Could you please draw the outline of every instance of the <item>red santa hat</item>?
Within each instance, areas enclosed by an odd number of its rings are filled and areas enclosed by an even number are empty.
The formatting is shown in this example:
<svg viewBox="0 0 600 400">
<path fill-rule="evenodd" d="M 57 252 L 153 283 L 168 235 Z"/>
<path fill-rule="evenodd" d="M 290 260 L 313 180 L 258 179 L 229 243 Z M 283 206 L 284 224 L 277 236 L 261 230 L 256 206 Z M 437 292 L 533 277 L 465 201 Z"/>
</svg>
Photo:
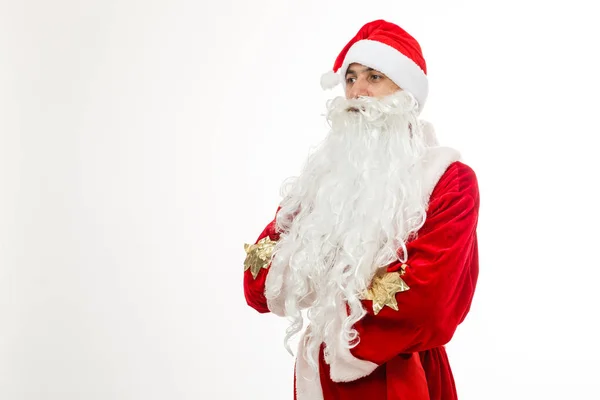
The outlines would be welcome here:
<svg viewBox="0 0 600 400">
<path fill-rule="evenodd" d="M 377 20 L 365 24 L 343 49 L 335 61 L 332 71 L 325 73 L 321 79 L 321 85 L 323 89 L 331 89 L 341 82 L 345 90 L 345 74 L 348 67 L 351 63 L 359 63 L 379 71 L 386 75 L 401 88 L 411 93 L 419 103 L 419 109 L 423 107 L 428 94 L 428 82 L 426 66 L 419 43 L 409 34 L 405 30 L 394 24 L 383 20 Z"/>
</svg>

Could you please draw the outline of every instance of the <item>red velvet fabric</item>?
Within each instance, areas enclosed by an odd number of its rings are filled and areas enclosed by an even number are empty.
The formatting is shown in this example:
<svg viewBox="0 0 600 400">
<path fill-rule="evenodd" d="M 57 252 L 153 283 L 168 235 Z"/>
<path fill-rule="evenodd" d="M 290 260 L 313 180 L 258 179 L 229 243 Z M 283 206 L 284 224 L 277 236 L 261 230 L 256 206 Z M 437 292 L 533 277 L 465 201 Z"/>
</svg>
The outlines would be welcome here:
<svg viewBox="0 0 600 400">
<path fill-rule="evenodd" d="M 427 66 L 420 46 L 416 39 L 403 29 L 397 25 L 381 19 L 366 23 L 346 45 L 339 54 L 334 63 L 333 70 L 335 73 L 342 67 L 345 57 L 352 46 L 357 42 L 361 40 L 370 40 L 380 42 L 389 46 L 395 49 L 413 61 L 422 69 L 425 74 L 427 73 Z M 345 75 L 345 70 L 341 72 Z"/>
<path fill-rule="evenodd" d="M 407 243 L 408 256 L 406 272 L 403 278 L 411 289 L 396 295 L 399 311 L 386 307 L 374 316 L 371 301 L 363 301 L 367 315 L 355 325 L 361 342 L 350 352 L 357 358 L 374 362 L 380 366 L 369 375 L 352 382 L 336 383 L 329 378 L 329 368 L 321 352 L 320 363 L 324 400 L 386 399 L 391 400 L 456 400 L 457 395 L 454 381 L 444 346 L 452 337 L 457 327 L 465 318 L 471 306 L 478 276 L 478 255 L 476 230 L 479 210 L 479 193 L 476 175 L 470 167 L 458 161 L 450 165 L 436 185 L 430 197 L 427 219 L 416 238 Z M 268 270 L 261 270 L 255 280 L 247 270 L 244 277 L 244 290 L 248 304 L 260 312 L 269 312 L 263 290 Z M 274 219 L 260 235 L 256 242 L 268 234 L 275 241 Z M 388 265 L 388 271 L 399 270 L 401 263 L 397 262 Z"/>
<path fill-rule="evenodd" d="M 255 279 L 252 275 L 250 270 L 244 271 L 244 293 L 248 305 L 256 310 L 260 313 L 267 313 L 271 311 L 268 308 L 265 293 L 265 285 L 268 269 L 261 269 Z M 264 238 L 268 235 L 274 241 L 279 239 L 279 234 L 275 230 L 275 217 L 264 229 L 260 234 L 254 244 Z M 275 215 L 276 215 L 280 208 L 279 206 Z"/>
<path fill-rule="evenodd" d="M 344 399 L 358 400 L 371 399 L 385 399 L 418 400 L 422 399 L 439 400 L 453 400 L 457 399 L 455 384 L 444 345 L 436 348 L 417 353 L 403 354 L 378 367 L 368 376 L 352 382 L 344 383 L 335 383 L 329 378 L 330 366 L 325 362 L 322 351 L 319 359 L 320 369 L 320 380 L 325 400 Z M 296 380 L 294 376 L 294 400 L 296 400 Z M 415 359 L 418 354 L 419 360 Z M 407 368 L 414 365 L 414 368 Z"/>
</svg>

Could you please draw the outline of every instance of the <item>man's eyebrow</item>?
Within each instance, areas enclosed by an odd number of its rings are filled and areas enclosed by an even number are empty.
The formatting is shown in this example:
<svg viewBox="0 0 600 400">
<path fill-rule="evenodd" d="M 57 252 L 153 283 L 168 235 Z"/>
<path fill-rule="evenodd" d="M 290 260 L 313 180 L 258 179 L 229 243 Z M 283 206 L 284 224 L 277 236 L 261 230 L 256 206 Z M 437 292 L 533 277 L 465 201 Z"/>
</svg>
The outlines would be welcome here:
<svg viewBox="0 0 600 400">
<path fill-rule="evenodd" d="M 356 71 L 355 71 L 352 69 L 348 69 L 346 73 L 346 76 L 350 74 L 352 74 L 356 75 Z M 360 72 L 367 72 L 374 71 L 374 69 L 370 67 L 367 67 Z"/>
</svg>

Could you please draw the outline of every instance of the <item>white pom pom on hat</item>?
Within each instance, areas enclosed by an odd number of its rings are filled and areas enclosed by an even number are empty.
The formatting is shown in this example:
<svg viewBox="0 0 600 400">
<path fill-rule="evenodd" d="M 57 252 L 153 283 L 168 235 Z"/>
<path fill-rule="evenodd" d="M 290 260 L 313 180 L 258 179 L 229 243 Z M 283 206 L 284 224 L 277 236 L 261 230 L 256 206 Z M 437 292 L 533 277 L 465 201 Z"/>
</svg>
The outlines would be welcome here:
<svg viewBox="0 0 600 400">
<path fill-rule="evenodd" d="M 336 59 L 332 70 L 322 75 L 321 80 L 321 86 L 324 90 L 333 88 L 341 83 L 345 90 L 345 80 L 343 75 L 351 63 L 360 63 L 376 70 L 384 74 L 404 90 L 411 92 L 419 102 L 419 106 L 421 110 L 428 96 L 428 82 L 426 64 L 419 44 L 413 37 L 400 27 L 384 20 L 377 20 L 365 24 L 354 37 L 345 46 Z"/>
<path fill-rule="evenodd" d="M 321 86 L 323 90 L 333 89 L 335 87 L 339 84 L 341 83 L 341 76 L 337 73 L 333 71 L 328 71 L 321 76 Z"/>
</svg>

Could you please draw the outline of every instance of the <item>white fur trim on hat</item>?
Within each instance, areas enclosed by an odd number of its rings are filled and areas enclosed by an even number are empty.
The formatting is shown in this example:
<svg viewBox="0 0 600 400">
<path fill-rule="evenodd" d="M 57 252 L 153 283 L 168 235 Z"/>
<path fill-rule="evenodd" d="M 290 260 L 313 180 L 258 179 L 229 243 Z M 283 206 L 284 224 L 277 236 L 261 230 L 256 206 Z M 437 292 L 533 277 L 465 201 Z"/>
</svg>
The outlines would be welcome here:
<svg viewBox="0 0 600 400">
<path fill-rule="evenodd" d="M 387 76 L 401 88 L 411 93 L 417 100 L 419 104 L 419 108 L 422 109 L 428 94 L 428 80 L 427 76 L 421 68 L 412 60 L 394 48 L 382 42 L 366 39 L 355 42 L 348 51 L 341 68 L 338 72 L 340 76 L 344 76 L 349 65 L 353 63 L 359 63 L 381 72 Z M 341 79 L 344 90 L 346 85 L 345 79 Z"/>
</svg>

